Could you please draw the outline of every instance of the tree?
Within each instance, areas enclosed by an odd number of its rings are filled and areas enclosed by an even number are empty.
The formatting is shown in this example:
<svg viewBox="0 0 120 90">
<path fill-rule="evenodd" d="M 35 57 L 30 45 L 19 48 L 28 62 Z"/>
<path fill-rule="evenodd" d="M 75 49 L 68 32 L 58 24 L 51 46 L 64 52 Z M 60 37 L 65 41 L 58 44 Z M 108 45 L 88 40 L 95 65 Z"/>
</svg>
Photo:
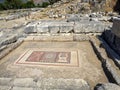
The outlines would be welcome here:
<svg viewBox="0 0 120 90">
<path fill-rule="evenodd" d="M 28 1 L 27 1 L 25 5 L 26 8 L 31 8 L 35 7 L 34 1 L 32 0 Z"/>
<path fill-rule="evenodd" d="M 8 9 L 18 9 L 22 8 L 22 4 L 23 4 L 22 0 L 5 0 L 4 5 L 5 8 Z"/>
<path fill-rule="evenodd" d="M 4 6 L 1 2 L 0 5 L 0 10 L 4 10 Z"/>
<path fill-rule="evenodd" d="M 43 2 L 41 7 L 45 8 L 46 7 L 50 4 L 47 2 Z"/>
</svg>

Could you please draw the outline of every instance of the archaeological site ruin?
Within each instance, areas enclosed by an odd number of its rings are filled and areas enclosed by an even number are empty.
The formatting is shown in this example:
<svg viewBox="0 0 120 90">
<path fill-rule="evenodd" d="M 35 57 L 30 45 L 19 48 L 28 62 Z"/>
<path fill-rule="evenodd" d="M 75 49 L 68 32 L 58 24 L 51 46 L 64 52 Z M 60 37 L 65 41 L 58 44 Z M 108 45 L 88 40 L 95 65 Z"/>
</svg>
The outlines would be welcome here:
<svg viewBox="0 0 120 90">
<path fill-rule="evenodd" d="M 34 8 L 26 9 L 10 10 L 0 11 L 0 90 L 120 90 L 120 19 L 119 12 L 114 12 L 113 8 L 116 4 L 111 1 L 116 1 L 118 4 L 117 0 L 59 0 L 59 1 L 45 8 Z M 119 6 L 116 6 L 118 11 Z M 93 6 L 89 5 L 95 5 Z"/>
</svg>

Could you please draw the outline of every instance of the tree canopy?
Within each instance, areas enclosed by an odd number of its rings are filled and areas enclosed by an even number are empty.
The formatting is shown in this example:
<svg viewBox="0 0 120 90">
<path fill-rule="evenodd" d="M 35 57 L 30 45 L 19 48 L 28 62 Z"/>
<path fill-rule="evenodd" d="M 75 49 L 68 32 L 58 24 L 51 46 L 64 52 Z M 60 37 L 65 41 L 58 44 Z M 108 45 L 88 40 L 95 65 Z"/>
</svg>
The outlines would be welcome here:
<svg viewBox="0 0 120 90">
<path fill-rule="evenodd" d="M 40 7 L 44 7 L 42 8 L 49 6 L 47 5 L 51 5 L 58 1 L 60 0 L 47 0 L 50 2 L 43 2 L 42 5 L 39 5 L 39 3 L 36 7 L 33 0 L 27 0 L 27 2 L 23 2 L 23 0 L 5 0 L 4 3 L 0 3 L 0 10 L 5 10 L 12 9 L 16 9 L 29 8 Z"/>
<path fill-rule="evenodd" d="M 0 5 L 0 10 L 14 9 L 18 9 L 27 8 L 31 8 L 35 7 L 35 5 L 33 1 L 34 0 L 30 0 L 26 2 L 24 2 L 21 0 L 5 0 L 3 4 L 2 2 Z"/>
</svg>

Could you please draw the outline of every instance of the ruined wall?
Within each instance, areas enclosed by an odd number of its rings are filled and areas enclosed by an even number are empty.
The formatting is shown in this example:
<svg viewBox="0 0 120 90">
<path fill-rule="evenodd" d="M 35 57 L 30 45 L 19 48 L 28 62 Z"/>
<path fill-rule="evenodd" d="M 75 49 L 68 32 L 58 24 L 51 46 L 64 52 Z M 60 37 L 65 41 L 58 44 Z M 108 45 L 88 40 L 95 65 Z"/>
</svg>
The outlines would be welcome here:
<svg viewBox="0 0 120 90">
<path fill-rule="evenodd" d="M 112 30 L 108 29 L 104 32 L 102 36 L 113 49 L 120 55 L 120 18 L 115 18 L 113 22 Z"/>
</svg>

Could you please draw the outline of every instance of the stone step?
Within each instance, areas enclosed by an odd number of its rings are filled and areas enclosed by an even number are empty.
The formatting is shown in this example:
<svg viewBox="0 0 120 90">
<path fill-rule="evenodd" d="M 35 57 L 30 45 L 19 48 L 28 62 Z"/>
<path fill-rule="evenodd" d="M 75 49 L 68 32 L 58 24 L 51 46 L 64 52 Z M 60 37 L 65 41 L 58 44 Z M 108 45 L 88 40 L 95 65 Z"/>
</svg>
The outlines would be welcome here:
<svg viewBox="0 0 120 90">
<path fill-rule="evenodd" d="M 10 86 L 4 86 L 0 85 L 0 90 L 11 90 L 12 87 Z"/>
<path fill-rule="evenodd" d="M 11 79 L 13 78 L 10 78 L 0 77 L 0 85 L 1 85 L 5 86 L 3 85 L 7 86 L 11 86 L 13 80 Z"/>
<path fill-rule="evenodd" d="M 79 79 L 67 79 L 59 78 L 61 79 L 47 78 L 40 79 L 26 78 L 6 78 L 2 77 L 1 79 L 0 77 L 0 90 L 90 90 L 90 88 L 88 84 L 85 80 Z"/>
</svg>

